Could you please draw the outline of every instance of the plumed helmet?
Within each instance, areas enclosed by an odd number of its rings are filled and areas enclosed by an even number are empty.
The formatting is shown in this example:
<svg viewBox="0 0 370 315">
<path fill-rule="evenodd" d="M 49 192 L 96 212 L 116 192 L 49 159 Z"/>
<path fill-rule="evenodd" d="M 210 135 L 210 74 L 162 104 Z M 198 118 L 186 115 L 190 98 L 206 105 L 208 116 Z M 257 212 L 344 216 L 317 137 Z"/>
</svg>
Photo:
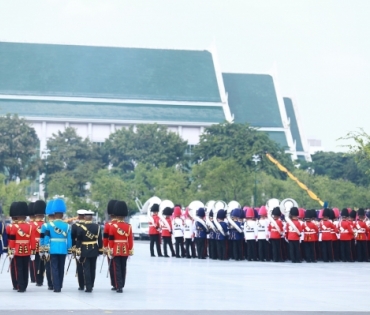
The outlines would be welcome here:
<svg viewBox="0 0 370 315">
<path fill-rule="evenodd" d="M 181 212 L 181 207 L 177 206 L 175 206 L 174 209 L 173 213 L 174 217 L 180 217 L 182 213 Z"/>
<path fill-rule="evenodd" d="M 365 212 L 364 208 L 359 208 L 359 210 L 357 212 L 358 216 L 365 216 Z"/>
<path fill-rule="evenodd" d="M 339 209 L 337 208 L 333 208 L 333 211 L 335 215 L 335 218 L 339 218 L 340 214 Z"/>
<path fill-rule="evenodd" d="M 208 216 L 213 218 L 214 214 L 213 215 L 213 210 L 210 210 L 209 214 L 210 215 Z"/>
<path fill-rule="evenodd" d="M 205 209 L 203 208 L 199 208 L 197 211 L 197 215 L 202 218 L 203 217 L 205 216 Z M 213 216 L 213 213 L 212 214 Z"/>
<path fill-rule="evenodd" d="M 152 212 L 159 212 L 159 204 L 153 204 L 150 210 Z"/>
<path fill-rule="evenodd" d="M 280 217 L 281 216 L 281 212 L 280 207 L 275 207 L 272 211 L 272 215 L 275 216 L 279 216 Z"/>
<path fill-rule="evenodd" d="M 107 211 L 108 215 L 114 215 L 114 206 L 117 201 L 117 200 L 112 199 L 110 200 L 109 201 L 107 205 Z"/>
<path fill-rule="evenodd" d="M 166 207 L 163 211 L 163 215 L 167 216 L 171 216 L 172 214 L 172 208 L 168 207 Z"/>
<path fill-rule="evenodd" d="M 223 210 L 219 210 L 217 214 L 217 219 L 225 219 L 226 215 L 226 212 Z"/>
<path fill-rule="evenodd" d="M 46 205 L 45 201 L 41 200 L 37 200 L 34 204 L 33 208 L 34 212 L 34 215 L 44 215 L 45 213 Z"/>
<path fill-rule="evenodd" d="M 57 198 L 56 200 L 55 198 L 52 207 L 53 214 L 54 213 L 66 213 L 67 208 L 64 200 L 60 198 Z"/>
<path fill-rule="evenodd" d="M 343 208 L 341 212 L 341 216 L 344 217 L 348 217 L 349 216 L 349 212 L 347 208 Z"/>
<path fill-rule="evenodd" d="M 258 212 L 259 215 L 262 216 L 267 216 L 267 210 L 265 206 L 261 206 Z"/>
<path fill-rule="evenodd" d="M 329 208 L 325 208 L 323 211 L 323 215 L 321 216 L 329 218 L 330 216 L 330 209 Z"/>
<path fill-rule="evenodd" d="M 301 208 L 298 209 L 299 213 L 298 216 L 301 220 L 302 219 L 305 217 L 305 209 Z"/>
<path fill-rule="evenodd" d="M 350 218 L 355 219 L 357 214 L 356 211 L 355 212 L 354 210 L 350 212 L 349 215 Z"/>
<path fill-rule="evenodd" d="M 16 212 L 15 216 L 28 216 L 28 206 L 26 202 L 20 201 L 19 203 L 18 201 L 16 207 L 15 212 Z"/>
<path fill-rule="evenodd" d="M 255 213 L 253 208 L 248 207 L 246 211 L 245 210 L 245 214 L 246 218 L 255 218 Z"/>
<path fill-rule="evenodd" d="M 244 206 L 243 209 L 245 212 L 248 208 L 248 206 Z"/>
<path fill-rule="evenodd" d="M 297 207 L 292 207 L 290 210 L 290 215 L 293 216 L 298 216 L 299 215 L 299 211 Z"/>
<path fill-rule="evenodd" d="M 9 215 L 11 217 L 16 217 L 16 216 L 15 212 L 16 213 L 15 209 L 16 209 L 17 202 L 12 202 L 11 206 L 10 204 Z"/>
<path fill-rule="evenodd" d="M 324 209 L 320 209 L 318 214 L 318 218 L 321 219 L 323 218 L 323 213 Z"/>
<path fill-rule="evenodd" d="M 124 217 L 128 216 L 128 209 L 127 205 L 125 201 L 117 201 L 114 206 L 113 214 L 116 216 L 120 217 Z"/>
<path fill-rule="evenodd" d="M 30 202 L 28 205 L 28 211 L 27 215 L 30 216 L 34 216 L 34 202 Z"/>
<path fill-rule="evenodd" d="M 50 200 L 47 204 L 45 211 L 45 214 L 48 215 L 54 215 L 53 208 L 53 206 L 54 200 Z"/>
</svg>

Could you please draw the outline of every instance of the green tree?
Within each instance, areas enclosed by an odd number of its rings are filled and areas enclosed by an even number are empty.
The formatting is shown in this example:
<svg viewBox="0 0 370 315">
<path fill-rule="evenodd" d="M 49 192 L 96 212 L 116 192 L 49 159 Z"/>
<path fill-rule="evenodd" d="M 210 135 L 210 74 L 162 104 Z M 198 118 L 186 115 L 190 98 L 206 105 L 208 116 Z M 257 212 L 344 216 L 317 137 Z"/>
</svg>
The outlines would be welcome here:
<svg viewBox="0 0 370 315">
<path fill-rule="evenodd" d="M 184 161 L 187 142 L 181 139 L 181 137 L 175 133 L 168 130 L 166 126 L 154 124 L 141 124 L 137 126 L 135 132 L 133 125 L 129 129 L 123 128 L 111 134 L 104 144 L 103 149 L 105 153 L 106 161 L 114 167 L 118 168 L 124 172 L 133 171 L 136 165 L 139 163 L 149 164 L 157 167 L 163 163 L 166 167 L 172 166 Z"/>
<path fill-rule="evenodd" d="M 43 160 L 44 164 L 43 170 L 46 174 L 47 188 L 49 191 L 50 186 L 48 182 L 53 180 L 53 178 L 60 175 L 53 175 L 62 172 L 64 177 L 70 177 L 75 186 L 72 190 L 73 192 L 73 196 L 82 197 L 86 195 L 86 185 L 103 165 L 101 160 L 101 156 L 98 147 L 88 139 L 84 139 L 77 135 L 76 129 L 70 127 L 65 129 L 63 132 L 59 131 L 50 138 L 47 143 L 47 147 L 48 153 L 47 158 Z"/>
<path fill-rule="evenodd" d="M 4 214 L 8 216 L 11 203 L 15 201 L 27 201 L 27 188 L 29 187 L 30 183 L 27 179 L 19 182 L 10 182 L 7 184 L 5 183 L 6 179 L 5 175 L 0 174 L 0 202 L 2 206 Z"/>
<path fill-rule="evenodd" d="M 40 143 L 35 131 L 24 119 L 20 118 L 16 115 L 7 114 L 5 117 L 0 117 L 0 169 L 6 176 L 6 181 L 14 181 L 18 178 L 22 180 L 27 178 L 31 180 L 36 178 L 40 166 L 39 153 Z"/>
<path fill-rule="evenodd" d="M 269 153 L 282 164 L 289 169 L 293 169 L 293 164 L 290 155 L 286 154 L 283 149 L 275 142 L 269 138 L 267 134 L 245 124 L 229 123 L 214 125 L 206 128 L 204 133 L 200 137 L 200 142 L 194 149 L 193 161 L 207 160 L 213 157 L 219 157 L 225 159 L 233 158 L 242 166 L 248 170 L 253 170 L 255 166 L 252 160 L 253 155 L 258 154 L 262 159 L 258 166 L 259 169 L 280 178 L 285 178 L 285 175 L 278 170 L 271 162 L 266 159 L 264 154 L 267 152 Z"/>
</svg>

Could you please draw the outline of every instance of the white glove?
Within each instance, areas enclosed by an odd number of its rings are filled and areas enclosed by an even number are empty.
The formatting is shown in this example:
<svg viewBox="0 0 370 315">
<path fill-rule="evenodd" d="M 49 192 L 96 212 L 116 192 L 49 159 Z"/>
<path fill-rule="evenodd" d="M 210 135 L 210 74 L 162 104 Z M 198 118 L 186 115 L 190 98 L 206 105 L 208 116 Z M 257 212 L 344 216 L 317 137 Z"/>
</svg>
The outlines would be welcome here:
<svg viewBox="0 0 370 315">
<path fill-rule="evenodd" d="M 14 258 L 14 252 L 16 251 L 12 250 L 9 252 L 9 253 L 8 257 L 12 259 Z"/>
<path fill-rule="evenodd" d="M 76 256 L 76 260 L 80 260 L 80 256 Z"/>
<path fill-rule="evenodd" d="M 43 258 L 43 257 L 45 254 L 43 251 L 38 253 L 40 254 L 39 255 L 42 260 Z"/>
<path fill-rule="evenodd" d="M 35 255 L 30 255 L 31 262 L 32 261 L 36 260 L 35 259 Z"/>
<path fill-rule="evenodd" d="M 287 238 L 286 237 L 285 240 L 288 244 L 289 242 Z"/>
<path fill-rule="evenodd" d="M 49 257 L 49 253 L 47 252 L 44 253 L 45 259 L 48 259 Z"/>
</svg>

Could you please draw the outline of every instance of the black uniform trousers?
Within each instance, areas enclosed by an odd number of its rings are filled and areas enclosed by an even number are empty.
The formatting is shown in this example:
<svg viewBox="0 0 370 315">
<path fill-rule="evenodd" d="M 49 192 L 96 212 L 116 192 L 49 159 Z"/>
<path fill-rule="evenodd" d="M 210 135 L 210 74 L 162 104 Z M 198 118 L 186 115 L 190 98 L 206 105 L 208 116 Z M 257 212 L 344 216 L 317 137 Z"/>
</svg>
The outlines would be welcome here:
<svg viewBox="0 0 370 315">
<path fill-rule="evenodd" d="M 191 238 L 186 238 L 185 241 L 185 246 L 186 254 L 187 258 L 196 258 L 196 256 L 194 244 Z"/>
<path fill-rule="evenodd" d="M 289 240 L 289 244 L 290 258 L 293 263 L 301 262 L 300 261 L 300 245 L 299 240 Z"/>
<path fill-rule="evenodd" d="M 14 256 L 15 264 L 16 279 L 17 279 L 18 290 L 23 291 L 27 289 L 29 277 L 29 266 L 30 256 Z"/>
<path fill-rule="evenodd" d="M 333 252 L 334 260 L 336 261 L 340 261 L 340 242 L 337 240 L 333 241 L 332 242 Z"/>
<path fill-rule="evenodd" d="M 357 240 L 356 245 L 357 256 L 356 257 L 358 262 L 367 262 L 368 260 L 367 242 L 366 240 Z"/>
<path fill-rule="evenodd" d="M 209 254 L 210 259 L 217 259 L 217 244 L 215 239 L 210 239 L 208 240 L 208 244 L 209 250 L 208 248 Z"/>
<path fill-rule="evenodd" d="M 307 241 L 308 242 L 304 242 L 304 255 L 305 261 L 310 263 L 311 262 L 316 262 L 315 244 L 315 242 L 311 242 Z"/>
<path fill-rule="evenodd" d="M 44 261 L 45 268 L 47 281 L 48 287 L 48 288 L 53 289 L 53 284 L 51 270 L 50 255 L 47 261 Z"/>
<path fill-rule="evenodd" d="M 91 291 L 94 286 L 96 271 L 96 264 L 97 258 L 96 256 L 94 257 L 81 257 L 80 259 L 82 262 L 84 281 L 86 288 L 87 291 Z"/>
<path fill-rule="evenodd" d="M 346 240 L 348 241 L 341 240 L 340 243 L 341 257 L 341 261 L 346 262 L 352 262 L 353 260 L 351 252 L 351 240 Z"/>
<path fill-rule="evenodd" d="M 185 257 L 184 250 L 184 243 L 183 245 L 184 240 L 183 237 L 175 237 L 175 245 L 176 257 L 180 257 L 180 249 L 181 251 L 181 257 Z"/>
<path fill-rule="evenodd" d="M 324 241 L 320 242 L 322 243 L 321 247 L 322 251 L 322 260 L 325 262 L 331 261 L 332 262 L 334 261 L 333 254 L 332 241 L 330 240 L 326 240 L 328 241 Z"/>
<path fill-rule="evenodd" d="M 165 256 L 169 256 L 167 250 L 167 245 L 170 249 L 172 257 L 173 256 L 175 256 L 175 253 L 172 242 L 172 237 L 170 236 L 163 236 L 163 246 L 164 254 Z"/>
<path fill-rule="evenodd" d="M 83 264 L 76 259 L 76 272 L 78 280 L 78 284 L 80 289 L 84 289 L 85 287 L 84 270 Z M 80 260 L 83 261 L 82 257 Z"/>
<path fill-rule="evenodd" d="M 231 240 L 232 246 L 232 250 L 233 256 L 232 254 L 233 259 L 238 260 L 243 260 L 243 246 L 242 242 L 245 240 L 233 240 L 232 242 Z"/>
<path fill-rule="evenodd" d="M 272 250 L 272 258 L 274 262 L 280 262 L 282 261 L 281 244 L 281 238 L 276 238 L 278 239 L 270 239 Z"/>
<path fill-rule="evenodd" d="M 226 244 L 227 240 L 217 240 L 217 251 L 218 259 L 220 260 L 224 260 L 228 259 L 226 257 L 227 254 L 226 249 Z"/>
<path fill-rule="evenodd" d="M 196 238 L 196 242 L 197 248 L 198 259 L 202 259 L 205 258 L 205 254 L 206 238 Z"/>
<path fill-rule="evenodd" d="M 60 291 L 63 286 L 64 272 L 65 262 L 66 258 L 66 254 L 51 254 L 50 257 L 51 272 L 54 290 L 55 291 Z"/>
<path fill-rule="evenodd" d="M 35 283 L 36 281 L 37 267 L 36 263 L 36 259 L 33 261 L 30 260 L 29 269 L 30 276 L 31 282 L 31 283 Z"/>
<path fill-rule="evenodd" d="M 259 239 L 258 242 L 258 251 L 259 261 L 270 261 L 269 250 L 269 244 L 267 240 L 265 239 Z"/>
<path fill-rule="evenodd" d="M 113 259 L 112 263 L 114 272 L 115 286 L 116 290 L 124 288 L 125 285 L 126 275 L 127 262 L 128 256 L 115 256 Z"/>
<path fill-rule="evenodd" d="M 351 242 L 351 252 L 352 260 L 356 260 L 357 256 L 356 248 L 356 244 L 355 239 L 352 239 Z"/>
<path fill-rule="evenodd" d="M 250 240 L 247 240 L 247 257 L 248 261 L 254 260 L 255 261 L 257 260 L 256 253 L 256 240 L 254 239 Z"/>
<path fill-rule="evenodd" d="M 14 289 L 18 289 L 17 279 L 16 274 L 16 268 L 15 259 L 13 258 L 10 263 L 10 269 L 11 279 L 13 286 Z"/>
<path fill-rule="evenodd" d="M 154 243 L 156 246 L 157 254 L 158 256 L 162 256 L 160 245 L 160 234 L 151 234 L 153 235 L 149 235 L 150 239 L 150 250 L 151 256 L 154 256 Z"/>
<path fill-rule="evenodd" d="M 44 262 L 41 258 L 39 254 L 40 253 L 36 253 L 34 263 L 35 268 L 36 266 L 36 283 L 40 285 L 43 285 L 44 279 L 45 266 Z M 32 266 L 32 261 L 31 264 Z"/>
</svg>

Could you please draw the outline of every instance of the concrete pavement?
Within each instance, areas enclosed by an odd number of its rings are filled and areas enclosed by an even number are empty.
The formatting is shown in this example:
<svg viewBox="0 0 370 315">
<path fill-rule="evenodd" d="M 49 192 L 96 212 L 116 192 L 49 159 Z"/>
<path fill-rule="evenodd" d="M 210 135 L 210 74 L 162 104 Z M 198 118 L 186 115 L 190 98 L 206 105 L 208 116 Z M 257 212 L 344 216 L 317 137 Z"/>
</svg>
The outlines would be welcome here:
<svg viewBox="0 0 370 315">
<path fill-rule="evenodd" d="M 136 241 L 135 246 L 135 256 L 129 259 L 126 286 L 122 295 L 110 290 L 110 281 L 106 277 L 107 264 L 105 263 L 102 274 L 98 270 L 94 291 L 90 294 L 77 290 L 77 280 L 72 265 L 65 279 L 62 293 L 58 294 L 47 290 L 47 286 L 38 287 L 30 283 L 26 293 L 19 293 L 12 290 L 10 276 L 5 267 L 0 277 L 0 310 L 64 310 L 64 314 L 79 311 L 79 315 L 93 315 L 108 312 L 138 315 L 151 313 L 159 315 L 159 310 L 180 311 L 194 311 L 192 315 L 200 314 L 200 310 L 220 311 L 251 311 L 242 314 L 279 315 L 291 310 L 293 314 L 317 314 L 321 311 L 349 314 L 358 314 L 348 312 L 367 312 L 370 308 L 370 302 L 366 295 L 370 281 L 370 263 L 319 263 L 315 264 L 267 263 L 240 261 L 221 261 L 167 258 L 151 258 L 147 242 Z M 308 311 L 314 313 L 297 313 L 300 311 Z M 161 315 L 170 313 L 160 311 Z M 38 315 L 47 314 L 37 311 Z M 97 261 L 99 270 L 101 261 Z M 58 311 L 50 314 L 59 315 Z"/>
</svg>

